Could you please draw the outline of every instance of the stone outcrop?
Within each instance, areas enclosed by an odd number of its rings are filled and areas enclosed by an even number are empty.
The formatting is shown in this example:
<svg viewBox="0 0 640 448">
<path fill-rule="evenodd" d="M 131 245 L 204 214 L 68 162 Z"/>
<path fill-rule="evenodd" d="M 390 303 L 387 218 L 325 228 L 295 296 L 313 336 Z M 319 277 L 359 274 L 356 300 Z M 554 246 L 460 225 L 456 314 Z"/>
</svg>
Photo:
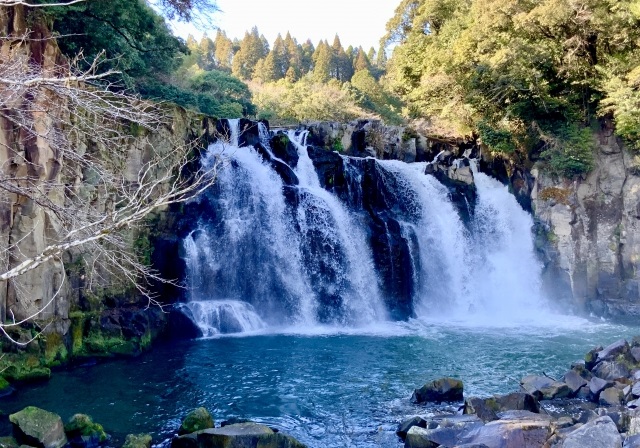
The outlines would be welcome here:
<svg viewBox="0 0 640 448">
<path fill-rule="evenodd" d="M 531 173 L 534 179 L 534 186 L 531 193 L 533 211 L 552 250 L 546 252 L 546 273 L 555 290 L 554 295 L 569 302 L 576 310 L 608 317 L 635 316 L 640 314 L 640 298 L 638 266 L 640 259 L 640 180 L 637 157 L 627 150 L 616 136 L 610 123 L 604 122 L 600 131 L 593 136 L 596 141 L 595 168 L 587 177 L 561 181 L 535 166 Z"/>
</svg>

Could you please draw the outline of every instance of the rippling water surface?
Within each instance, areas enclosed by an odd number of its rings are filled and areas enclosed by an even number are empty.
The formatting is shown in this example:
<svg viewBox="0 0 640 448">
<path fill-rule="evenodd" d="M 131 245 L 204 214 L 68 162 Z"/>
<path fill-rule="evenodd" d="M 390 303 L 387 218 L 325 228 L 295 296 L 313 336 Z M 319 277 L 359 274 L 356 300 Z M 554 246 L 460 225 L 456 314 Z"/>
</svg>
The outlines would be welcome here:
<svg viewBox="0 0 640 448">
<path fill-rule="evenodd" d="M 66 420 L 76 412 L 89 413 L 112 434 L 116 445 L 127 433 L 152 432 L 156 444 L 167 444 L 186 412 L 197 406 L 207 406 L 218 423 L 229 417 L 242 417 L 269 424 L 291 434 L 312 447 L 395 447 L 401 445 L 394 433 L 397 423 L 406 416 L 437 411 L 409 404 L 412 389 L 440 376 L 454 376 L 464 380 L 465 396 L 504 393 L 517 390 L 519 380 L 524 374 L 545 372 L 552 376 L 561 376 L 573 361 L 597 344 L 605 344 L 639 333 L 637 328 L 567 319 L 550 326 L 504 328 L 418 322 L 389 325 L 356 332 L 339 332 L 329 328 L 312 330 L 294 329 L 271 334 L 196 340 L 164 345 L 136 359 L 120 360 L 55 373 L 49 382 L 22 390 L 10 397 L 0 399 L 0 408 L 6 415 L 31 404 L 59 413 Z"/>
</svg>

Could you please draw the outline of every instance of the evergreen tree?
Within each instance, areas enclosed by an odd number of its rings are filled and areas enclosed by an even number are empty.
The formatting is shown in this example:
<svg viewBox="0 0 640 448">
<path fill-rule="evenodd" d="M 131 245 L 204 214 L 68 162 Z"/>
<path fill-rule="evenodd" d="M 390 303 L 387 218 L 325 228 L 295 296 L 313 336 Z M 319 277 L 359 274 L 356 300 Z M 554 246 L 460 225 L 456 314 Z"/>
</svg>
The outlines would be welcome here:
<svg viewBox="0 0 640 448">
<path fill-rule="evenodd" d="M 207 71 L 213 70 L 217 68 L 217 65 L 215 55 L 215 44 L 208 36 L 204 35 L 200 42 L 198 47 L 199 51 L 199 67 Z"/>
<path fill-rule="evenodd" d="M 331 79 L 331 72 L 333 64 L 333 54 L 331 48 L 326 41 L 321 41 L 318 45 L 314 54 L 314 59 L 313 78 L 315 82 L 326 83 Z"/>
<path fill-rule="evenodd" d="M 284 78 L 285 75 L 289 67 L 289 57 L 287 49 L 285 43 L 280 34 L 278 34 L 274 43 L 271 53 L 274 64 L 276 80 Z"/>
<path fill-rule="evenodd" d="M 367 57 L 370 63 L 374 63 L 372 62 L 376 60 L 376 53 L 374 48 L 372 47 L 368 50 Z"/>
<path fill-rule="evenodd" d="M 218 30 L 216 36 L 214 43 L 215 51 L 215 56 L 216 64 L 219 68 L 223 70 L 230 71 L 232 66 L 232 61 L 234 53 L 233 42 L 229 39 L 224 31 Z"/>
<path fill-rule="evenodd" d="M 362 47 L 359 47 L 357 51 L 357 55 L 353 65 L 355 72 L 363 70 L 370 70 L 370 63 L 365 52 Z"/>
<path fill-rule="evenodd" d="M 313 60 L 313 56 L 315 49 L 313 44 L 310 39 L 306 39 L 308 40 L 302 44 L 301 49 L 300 72 L 300 77 L 312 71 L 314 61 Z"/>
<path fill-rule="evenodd" d="M 244 37 L 240 44 L 240 48 L 233 59 L 232 70 L 233 74 L 241 79 L 250 79 L 258 61 L 267 55 L 264 42 L 259 33 L 257 27 L 253 27 L 250 33 L 246 32 Z"/>
<path fill-rule="evenodd" d="M 376 61 L 375 64 L 378 69 L 379 70 L 383 71 L 386 69 L 387 59 L 385 48 L 382 44 L 377 53 Z"/>
<path fill-rule="evenodd" d="M 340 81 L 348 81 L 353 74 L 350 64 L 350 61 L 343 48 L 338 35 L 336 34 L 331 48 L 332 50 L 332 55 L 331 76 Z"/>
</svg>

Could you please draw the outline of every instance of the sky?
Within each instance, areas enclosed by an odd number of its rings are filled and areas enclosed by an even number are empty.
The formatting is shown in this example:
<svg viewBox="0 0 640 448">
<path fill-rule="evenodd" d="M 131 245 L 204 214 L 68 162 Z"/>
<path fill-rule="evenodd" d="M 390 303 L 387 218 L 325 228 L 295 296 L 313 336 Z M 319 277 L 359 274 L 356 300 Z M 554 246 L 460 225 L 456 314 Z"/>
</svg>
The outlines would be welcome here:
<svg viewBox="0 0 640 448">
<path fill-rule="evenodd" d="M 242 39 L 246 30 L 250 30 L 254 25 L 258 27 L 259 32 L 265 36 L 271 45 L 279 32 L 284 37 L 287 31 L 302 44 L 309 37 L 315 46 L 322 39 L 327 39 L 331 45 L 337 32 L 345 49 L 350 45 L 356 47 L 361 45 L 367 51 L 371 46 L 378 50 L 380 38 L 385 34 L 385 24 L 391 17 L 401 0 L 324 0 L 320 1 L 300 0 L 216 0 L 220 11 L 214 14 L 212 25 L 226 31 L 229 37 Z M 191 25 L 174 24 L 174 31 L 185 39 L 190 32 L 199 40 L 205 30 L 199 30 Z M 207 30 L 210 37 L 215 37 L 215 30 Z"/>
</svg>

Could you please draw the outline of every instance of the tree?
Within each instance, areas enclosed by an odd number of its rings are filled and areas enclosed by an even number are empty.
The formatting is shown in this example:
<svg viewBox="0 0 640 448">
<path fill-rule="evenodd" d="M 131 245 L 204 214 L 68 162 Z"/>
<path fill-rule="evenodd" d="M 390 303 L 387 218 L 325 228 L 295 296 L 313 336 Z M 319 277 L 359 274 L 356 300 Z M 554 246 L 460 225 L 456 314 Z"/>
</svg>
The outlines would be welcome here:
<svg viewBox="0 0 640 448">
<path fill-rule="evenodd" d="M 325 83 L 331 79 L 331 72 L 333 64 L 333 53 L 327 42 L 320 41 L 314 53 L 314 59 L 313 78 L 316 82 Z"/>
<path fill-rule="evenodd" d="M 216 63 L 219 68 L 226 71 L 231 72 L 233 55 L 234 55 L 233 43 L 226 35 L 225 31 L 218 30 L 214 42 Z"/>
<path fill-rule="evenodd" d="M 209 37 L 205 35 L 201 40 L 198 46 L 199 54 L 199 65 L 202 69 L 207 71 L 216 69 L 217 65 L 215 55 L 216 50 L 215 48 L 215 44 Z"/>
<path fill-rule="evenodd" d="M 165 106 L 154 104 L 122 90 L 111 90 L 105 80 L 115 79 L 119 74 L 115 69 L 103 69 L 104 57 L 100 54 L 90 61 L 79 57 L 70 61 L 61 57 L 56 42 L 42 25 L 43 17 L 39 11 L 3 0 L 2 5 L 11 5 L 14 21 L 5 21 L 8 27 L 0 36 L 3 57 L 0 61 L 0 144 L 10 157 L 0 168 L 0 208 L 3 216 L 12 216 L 12 224 L 4 222 L 2 232 L 8 231 L 11 236 L 0 252 L 0 280 L 9 300 L 2 303 L 0 331 L 6 335 L 9 328 L 37 318 L 52 316 L 55 312 L 54 302 L 65 286 L 65 265 L 70 258 L 81 262 L 88 286 L 101 282 L 101 276 L 115 274 L 132 285 L 152 303 L 157 303 L 148 286 L 149 281 L 165 282 L 139 257 L 128 238 L 150 214 L 170 204 L 189 200 L 214 182 L 218 161 L 201 168 L 191 165 L 194 145 L 185 143 L 185 135 L 164 142 L 164 150 L 154 144 L 154 136 L 163 133 L 163 140 L 172 137 L 168 129 L 171 119 Z M 39 297 L 28 295 L 29 277 L 55 274 L 54 289 Z M 128 149 L 139 154 L 138 163 L 130 165 Z M 36 31 L 20 27 L 29 22 Z M 7 7 L 1 6 L 0 14 L 9 14 Z M 134 139 L 140 146 L 130 147 Z M 10 44 L 15 51 L 5 52 Z"/>
<path fill-rule="evenodd" d="M 250 33 L 246 32 L 244 37 L 240 44 L 240 47 L 233 60 L 232 69 L 233 74 L 241 79 L 250 80 L 257 63 L 260 59 L 265 58 L 268 52 L 268 48 L 265 48 L 265 43 L 259 34 L 257 27 L 253 27 Z"/>
</svg>

